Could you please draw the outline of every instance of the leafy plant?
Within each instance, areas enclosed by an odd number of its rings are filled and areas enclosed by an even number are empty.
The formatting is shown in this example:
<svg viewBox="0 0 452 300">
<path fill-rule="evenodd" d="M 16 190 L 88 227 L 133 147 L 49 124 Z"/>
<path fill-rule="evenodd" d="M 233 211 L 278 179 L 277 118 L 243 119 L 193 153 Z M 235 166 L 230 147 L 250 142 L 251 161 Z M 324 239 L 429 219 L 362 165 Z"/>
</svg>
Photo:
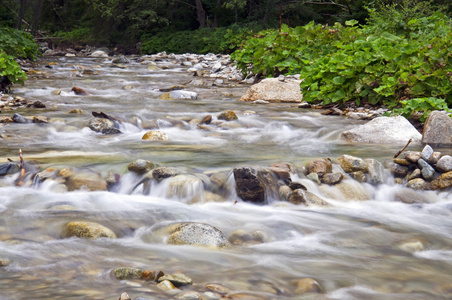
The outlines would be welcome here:
<svg viewBox="0 0 452 300">
<path fill-rule="evenodd" d="M 402 115 L 407 118 L 409 118 L 416 112 L 421 112 L 422 116 L 420 117 L 420 121 L 424 122 L 431 111 L 438 110 L 444 110 L 448 112 L 451 112 L 446 103 L 444 99 L 432 97 L 426 97 L 422 98 L 415 98 L 401 101 L 402 107 L 395 109 L 387 115 Z"/>
</svg>

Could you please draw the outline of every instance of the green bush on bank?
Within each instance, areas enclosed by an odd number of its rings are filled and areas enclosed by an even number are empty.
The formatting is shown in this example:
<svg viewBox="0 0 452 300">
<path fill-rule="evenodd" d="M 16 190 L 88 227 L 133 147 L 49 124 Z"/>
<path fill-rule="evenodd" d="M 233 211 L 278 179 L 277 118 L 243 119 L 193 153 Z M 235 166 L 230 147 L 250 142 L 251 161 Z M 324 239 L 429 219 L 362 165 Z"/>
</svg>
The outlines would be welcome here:
<svg viewBox="0 0 452 300">
<path fill-rule="evenodd" d="M 26 75 L 15 60 L 17 58 L 34 60 L 37 58 L 38 52 L 37 46 L 30 34 L 17 30 L 5 27 L 1 27 L 0 30 L 0 78 L 7 78 L 0 81 L 9 85 L 11 83 L 22 83 L 26 79 Z M 0 87 L 0 91 L 5 86 L 3 83 Z"/>
<path fill-rule="evenodd" d="M 384 32 L 378 23 L 372 23 L 372 18 L 368 26 L 356 26 L 356 21 L 348 21 L 345 26 L 338 24 L 332 27 L 311 24 L 301 27 L 293 28 L 283 27 L 281 31 L 271 30 L 264 31 L 248 41 L 245 46 L 232 54 L 232 58 L 237 60 L 237 65 L 244 74 L 252 73 L 267 76 L 299 73 L 303 79 L 300 87 L 306 102 L 328 104 L 342 104 L 348 101 L 354 101 L 359 105 L 363 102 L 379 105 L 387 105 L 390 109 L 397 108 L 394 112 L 408 116 L 415 111 L 425 112 L 452 107 L 452 20 L 439 13 L 425 17 L 406 18 L 404 22 L 386 26 Z"/>
</svg>

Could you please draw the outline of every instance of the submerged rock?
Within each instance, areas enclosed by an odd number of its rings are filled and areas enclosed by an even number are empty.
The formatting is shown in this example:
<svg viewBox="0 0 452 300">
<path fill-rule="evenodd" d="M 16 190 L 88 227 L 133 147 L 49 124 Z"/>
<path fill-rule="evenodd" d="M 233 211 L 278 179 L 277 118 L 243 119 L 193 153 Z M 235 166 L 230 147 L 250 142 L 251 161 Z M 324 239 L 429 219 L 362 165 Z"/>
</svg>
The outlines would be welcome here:
<svg viewBox="0 0 452 300">
<path fill-rule="evenodd" d="M 302 278 L 304 279 L 300 279 L 297 283 L 297 287 L 294 294 L 299 294 L 297 295 L 308 293 L 321 293 L 321 288 L 319 284 L 315 279 L 309 278 Z"/>
<path fill-rule="evenodd" d="M 396 144 L 406 144 L 410 138 L 414 142 L 420 143 L 422 136 L 410 122 L 402 116 L 397 117 L 378 117 L 363 125 L 361 125 L 349 131 L 343 132 L 342 133 L 340 138 L 345 141 L 359 143 L 373 143 Z"/>
<path fill-rule="evenodd" d="M 306 170 L 307 174 L 314 173 L 315 173 L 321 176 L 328 173 L 332 173 L 332 163 L 330 159 L 328 158 L 319 158 L 311 161 L 306 164 Z"/>
<path fill-rule="evenodd" d="M 117 239 L 116 234 L 110 229 L 104 226 L 97 223 L 92 222 L 78 221 L 74 221 L 66 224 L 62 236 L 64 238 L 75 237 L 91 239 L 95 239 L 103 237 Z"/>
<path fill-rule="evenodd" d="M 114 275 L 116 279 L 120 280 L 129 279 L 141 279 L 143 272 L 142 270 L 134 268 L 127 267 L 123 267 L 121 268 L 117 268 L 113 270 L 113 275 Z"/>
<path fill-rule="evenodd" d="M 137 159 L 128 165 L 128 170 L 132 172 L 134 172 L 141 175 L 142 174 L 144 174 L 150 171 L 154 168 L 154 164 L 152 162 L 141 159 Z"/>
<path fill-rule="evenodd" d="M 93 170 L 89 169 L 83 169 L 75 172 L 68 177 L 66 181 L 66 185 L 68 189 L 68 191 L 72 191 L 82 189 L 87 189 L 91 191 L 107 191 L 107 182 L 100 174 Z M 61 176 L 61 173 L 63 170 L 59 172 Z"/>
</svg>

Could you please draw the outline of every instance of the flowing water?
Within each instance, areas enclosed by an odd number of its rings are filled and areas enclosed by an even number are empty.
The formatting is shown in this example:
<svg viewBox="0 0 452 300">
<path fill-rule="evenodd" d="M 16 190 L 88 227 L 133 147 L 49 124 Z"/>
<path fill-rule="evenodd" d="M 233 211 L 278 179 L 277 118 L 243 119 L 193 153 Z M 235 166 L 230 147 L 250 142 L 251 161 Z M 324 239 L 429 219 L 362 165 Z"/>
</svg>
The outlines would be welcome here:
<svg viewBox="0 0 452 300">
<path fill-rule="evenodd" d="M 231 192 L 223 202 L 205 202 L 187 203 L 186 199 L 167 196 L 164 183 L 148 195 L 132 188 L 139 179 L 125 175 L 117 192 L 59 192 L 45 184 L 28 187 L 14 187 L 14 178 L 3 178 L 0 183 L 0 259 L 9 261 L 9 265 L 0 268 L 0 299 L 116 299 L 125 291 L 134 299 L 167 299 L 175 297 L 160 290 L 155 284 L 138 280 L 116 280 L 110 272 L 116 267 L 133 267 L 145 270 L 161 270 L 167 273 L 181 272 L 193 278 L 193 285 L 182 289 L 204 292 L 207 283 L 218 283 L 230 288 L 233 299 L 450 299 L 452 295 L 452 197 L 449 192 L 412 192 L 390 183 L 376 187 L 355 184 L 357 190 L 364 189 L 370 197 L 365 202 L 326 196 L 340 193 L 333 188 L 321 191 L 314 184 L 311 188 L 330 202 L 330 207 L 306 207 L 271 200 L 264 207 L 243 202 Z M 129 163 L 137 159 L 149 160 L 161 166 L 183 167 L 197 174 L 229 173 L 233 167 L 242 165 L 265 166 L 282 161 L 302 166 L 312 158 L 323 157 L 335 158 L 344 153 L 384 161 L 400 149 L 401 145 L 348 145 L 337 140 L 340 132 L 362 123 L 341 117 L 323 116 L 314 110 L 303 110 L 289 104 L 258 104 L 237 102 L 247 87 L 239 84 L 220 87 L 198 87 L 187 85 L 187 89 L 198 92 L 199 100 L 161 100 L 159 89 L 189 83 L 194 78 L 178 65 L 164 62 L 170 68 L 153 72 L 135 61 L 124 68 L 113 68 L 111 61 L 88 58 L 43 58 L 36 68 L 40 73 L 13 92 L 29 100 L 40 100 L 48 106 L 44 109 L 19 109 L 14 111 L 26 116 L 38 114 L 49 118 L 49 124 L 3 124 L 0 129 L 5 138 L 0 140 L 1 162 L 9 158 L 17 160 L 19 148 L 23 150 L 25 161 L 37 161 L 41 167 L 90 167 L 105 175 L 110 171 L 125 174 Z M 217 250 L 201 247 L 167 245 L 164 239 L 153 236 L 152 226 L 181 221 L 203 222 L 216 227 L 227 236 L 238 230 L 261 233 L 265 242 Z M 61 239 L 63 225 L 74 220 L 94 221 L 111 228 L 119 238 L 90 240 L 75 238 Z M 102 111 L 123 120 L 120 135 L 101 135 L 86 127 L 92 111 Z M 186 121 L 210 114 L 215 117 L 224 110 L 235 110 L 240 120 L 209 130 L 201 130 Z M 169 137 L 168 141 L 153 142 L 141 140 L 147 124 L 155 122 Z M 296 294 L 297 281 L 306 277 L 315 279 L 321 285 L 322 293 Z M 410 205 L 394 200 L 402 193 L 423 199 L 423 204 Z M 79 96 L 70 91 L 75 85 L 84 89 L 91 95 Z M 97 75 L 82 74 L 82 66 L 91 68 Z M 82 114 L 66 113 L 75 108 L 83 110 Z M 51 62 L 58 62 L 52 69 L 44 67 Z M 420 150 L 420 145 L 412 145 L 412 150 Z M 72 209 L 57 209 L 63 205 Z"/>
</svg>

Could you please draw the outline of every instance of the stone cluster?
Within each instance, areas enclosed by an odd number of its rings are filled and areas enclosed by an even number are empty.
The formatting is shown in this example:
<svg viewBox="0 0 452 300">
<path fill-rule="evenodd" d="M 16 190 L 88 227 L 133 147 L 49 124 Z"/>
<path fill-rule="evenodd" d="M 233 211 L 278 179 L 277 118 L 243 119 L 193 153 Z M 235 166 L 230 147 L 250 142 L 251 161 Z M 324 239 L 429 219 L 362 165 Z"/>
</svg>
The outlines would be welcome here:
<svg viewBox="0 0 452 300">
<path fill-rule="evenodd" d="M 404 184 L 410 188 L 420 190 L 443 190 L 452 187 L 452 156 L 448 155 L 444 155 L 440 152 L 435 152 L 430 145 L 426 145 L 421 152 L 408 151 L 404 152 L 403 158 L 394 158 L 391 168 L 391 172 L 396 179 L 396 183 Z"/>
</svg>

